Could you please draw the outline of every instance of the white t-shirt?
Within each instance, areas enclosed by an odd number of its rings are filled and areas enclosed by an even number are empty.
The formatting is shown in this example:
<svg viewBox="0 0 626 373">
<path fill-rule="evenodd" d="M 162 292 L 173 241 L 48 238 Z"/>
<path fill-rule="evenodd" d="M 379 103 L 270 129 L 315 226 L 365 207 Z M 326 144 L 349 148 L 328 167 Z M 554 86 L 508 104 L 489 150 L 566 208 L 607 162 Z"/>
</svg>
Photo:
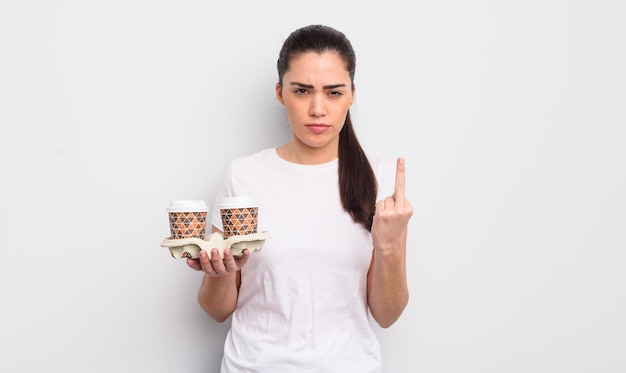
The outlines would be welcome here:
<svg viewBox="0 0 626 373">
<path fill-rule="evenodd" d="M 269 231 L 272 237 L 266 240 L 262 249 L 252 255 L 241 271 L 242 278 L 237 307 L 232 316 L 232 324 L 225 342 L 221 372 L 277 372 L 281 373 L 332 372 L 381 372 L 380 345 L 371 327 L 366 296 L 367 276 L 373 250 L 370 232 L 355 223 L 341 205 L 338 186 L 338 160 L 319 165 L 303 165 L 287 162 L 278 156 L 274 147 L 232 161 L 222 189 L 218 193 L 215 203 L 219 203 L 220 196 L 251 196 L 259 202 L 258 231 Z M 395 162 L 370 158 L 378 183 L 378 199 L 392 195 L 395 178 Z M 212 223 L 217 227 L 222 227 L 218 208 L 216 204 L 212 212 Z"/>
</svg>

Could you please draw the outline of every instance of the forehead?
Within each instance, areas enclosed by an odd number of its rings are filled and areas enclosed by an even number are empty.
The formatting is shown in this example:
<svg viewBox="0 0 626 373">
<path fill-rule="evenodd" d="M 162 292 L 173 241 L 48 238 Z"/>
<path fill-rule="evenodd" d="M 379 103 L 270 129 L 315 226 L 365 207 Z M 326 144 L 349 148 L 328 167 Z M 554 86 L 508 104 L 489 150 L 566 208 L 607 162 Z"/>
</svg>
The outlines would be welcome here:
<svg viewBox="0 0 626 373">
<path fill-rule="evenodd" d="M 350 80 L 349 73 L 342 58 L 335 51 L 326 51 L 320 54 L 316 52 L 311 51 L 299 55 L 293 58 L 290 63 L 290 69 L 285 73 L 285 77 L 288 81 L 308 82 L 312 82 L 316 81 L 335 84 L 340 83 L 349 84 Z"/>
</svg>

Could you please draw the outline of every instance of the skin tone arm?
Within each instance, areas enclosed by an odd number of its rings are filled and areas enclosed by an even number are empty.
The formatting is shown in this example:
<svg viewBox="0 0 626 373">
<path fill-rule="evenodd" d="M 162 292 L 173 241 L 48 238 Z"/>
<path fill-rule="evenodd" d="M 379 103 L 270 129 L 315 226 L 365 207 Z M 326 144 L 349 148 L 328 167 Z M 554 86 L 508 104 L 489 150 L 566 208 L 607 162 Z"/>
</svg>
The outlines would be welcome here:
<svg viewBox="0 0 626 373">
<path fill-rule="evenodd" d="M 408 222 L 413 213 L 413 208 L 405 196 L 405 167 L 403 158 L 398 158 L 397 165 L 395 187 L 394 194 L 377 203 L 372 228 L 372 237 L 374 245 L 373 255 L 368 274 L 367 294 L 369 307 L 373 317 L 381 327 L 386 328 L 390 326 L 399 318 L 407 304 L 409 297 L 406 276 L 406 256 L 407 228 Z"/>
<path fill-rule="evenodd" d="M 250 254 L 248 250 L 244 250 L 241 257 L 235 259 L 229 249 L 224 249 L 224 259 L 222 260 L 217 249 L 212 249 L 210 254 L 203 250 L 201 250 L 197 259 L 187 259 L 187 264 L 192 268 L 198 271 L 204 271 L 204 276 L 198 294 L 198 301 L 202 309 L 214 320 L 218 322 L 223 322 L 232 314 L 237 304 L 238 294 L 241 278 L 239 270 L 247 263 Z M 222 232 L 213 225 L 212 232 Z"/>
</svg>

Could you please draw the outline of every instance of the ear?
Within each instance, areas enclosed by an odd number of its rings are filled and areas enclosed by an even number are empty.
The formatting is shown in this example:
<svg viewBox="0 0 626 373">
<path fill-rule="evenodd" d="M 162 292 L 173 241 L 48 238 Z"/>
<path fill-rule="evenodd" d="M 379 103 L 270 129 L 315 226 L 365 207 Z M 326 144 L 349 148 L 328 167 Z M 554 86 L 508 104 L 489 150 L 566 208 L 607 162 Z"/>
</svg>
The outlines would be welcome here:
<svg viewBox="0 0 626 373">
<path fill-rule="evenodd" d="M 276 97 L 280 103 L 284 105 L 284 100 L 282 94 L 282 88 L 280 84 L 281 83 L 276 83 L 275 89 L 276 91 Z"/>
<path fill-rule="evenodd" d="M 356 98 L 356 85 L 354 85 L 352 91 L 352 98 L 351 107 L 354 103 Z"/>
</svg>

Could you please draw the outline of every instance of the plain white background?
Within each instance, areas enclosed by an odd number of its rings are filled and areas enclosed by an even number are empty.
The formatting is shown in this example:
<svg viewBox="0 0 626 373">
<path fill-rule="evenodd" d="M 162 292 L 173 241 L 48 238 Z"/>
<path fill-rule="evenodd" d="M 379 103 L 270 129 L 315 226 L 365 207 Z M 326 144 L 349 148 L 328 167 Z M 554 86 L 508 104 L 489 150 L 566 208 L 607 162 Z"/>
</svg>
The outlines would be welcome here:
<svg viewBox="0 0 626 373">
<path fill-rule="evenodd" d="M 283 143 L 289 134 L 281 107 L 274 98 L 275 63 L 282 41 L 295 27 L 322 22 L 346 32 L 357 52 L 357 100 L 353 110 L 357 133 L 368 153 L 407 159 L 407 193 L 416 210 L 410 224 L 408 264 L 411 300 L 400 321 L 388 329 L 378 329 L 387 373 L 483 373 L 626 372 L 626 275 L 625 125 L 626 121 L 626 4 L 618 1 L 470 1 L 404 2 L 321 1 L 310 3 L 274 0 L 260 2 L 19 0 L 0 4 L 0 157 L 2 177 L 0 223 L 3 256 L 0 262 L 0 372 L 217 372 L 227 325 L 214 323 L 197 307 L 196 293 L 201 277 L 158 245 L 169 234 L 165 209 L 171 199 L 212 199 L 224 168 L 232 157 Z"/>
</svg>

